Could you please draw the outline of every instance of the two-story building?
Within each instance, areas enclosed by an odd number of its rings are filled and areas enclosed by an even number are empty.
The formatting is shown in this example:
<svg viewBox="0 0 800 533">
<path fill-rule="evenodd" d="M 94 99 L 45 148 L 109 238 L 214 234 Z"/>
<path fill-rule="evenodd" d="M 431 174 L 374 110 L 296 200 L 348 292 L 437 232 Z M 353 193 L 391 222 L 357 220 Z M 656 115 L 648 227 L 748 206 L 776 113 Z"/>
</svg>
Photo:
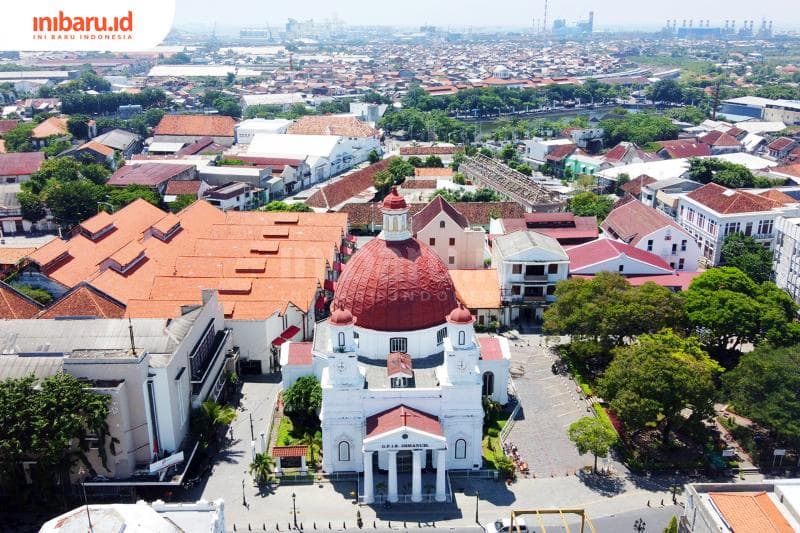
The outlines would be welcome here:
<svg viewBox="0 0 800 533">
<path fill-rule="evenodd" d="M 636 201 L 630 201 L 612 210 L 601 225 L 604 232 L 610 237 L 631 245 L 638 249 L 658 255 L 672 270 L 687 271 L 696 271 L 701 254 L 698 245 L 687 231 L 660 211 Z"/>
<path fill-rule="evenodd" d="M 486 254 L 486 233 L 481 229 L 473 229 L 464 215 L 459 212 L 449 203 L 440 196 L 436 196 L 433 200 L 411 218 L 412 226 L 412 231 L 415 237 L 429 246 L 442 260 L 448 269 L 474 269 L 483 267 Z"/>
<path fill-rule="evenodd" d="M 508 234 L 495 237 L 492 246 L 492 266 L 497 270 L 500 281 L 501 299 L 503 305 L 504 323 L 508 324 L 515 320 L 540 320 L 547 305 L 554 301 L 555 284 L 569 276 L 569 257 L 555 238 L 533 231 L 518 231 Z"/>
<path fill-rule="evenodd" d="M 774 282 L 788 293 L 796 303 L 800 304 L 800 217 L 778 217 L 775 224 L 776 236 L 773 265 Z"/>
<path fill-rule="evenodd" d="M 772 199 L 770 190 L 758 194 L 741 190 L 730 189 L 714 183 L 709 183 L 678 198 L 677 213 L 677 222 L 693 236 L 702 253 L 701 263 L 713 266 L 719 265 L 722 244 L 727 236 L 736 232 L 751 236 L 766 247 L 772 250 L 775 240 L 775 221 L 780 216 L 791 216 L 799 213 L 798 206 L 791 197 L 786 196 L 785 202 Z"/>
</svg>

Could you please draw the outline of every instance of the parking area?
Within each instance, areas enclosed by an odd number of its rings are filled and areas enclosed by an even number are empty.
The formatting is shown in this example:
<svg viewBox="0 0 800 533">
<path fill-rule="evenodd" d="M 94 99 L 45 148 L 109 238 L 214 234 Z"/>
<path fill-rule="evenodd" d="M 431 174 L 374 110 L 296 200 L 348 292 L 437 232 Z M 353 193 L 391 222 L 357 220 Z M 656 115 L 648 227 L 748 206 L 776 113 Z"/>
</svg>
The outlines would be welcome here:
<svg viewBox="0 0 800 533">
<path fill-rule="evenodd" d="M 541 335 L 524 335 L 511 342 L 512 361 L 511 367 L 517 394 L 522 406 L 522 411 L 510 433 L 506 442 L 514 444 L 523 460 L 527 462 L 532 476 L 545 477 L 571 475 L 576 470 L 593 462 L 590 456 L 581 457 L 567 435 L 567 429 L 571 423 L 589 414 L 587 403 L 581 399 L 574 382 L 564 375 L 555 375 L 550 368 L 554 361 L 544 346 L 540 345 Z"/>
</svg>

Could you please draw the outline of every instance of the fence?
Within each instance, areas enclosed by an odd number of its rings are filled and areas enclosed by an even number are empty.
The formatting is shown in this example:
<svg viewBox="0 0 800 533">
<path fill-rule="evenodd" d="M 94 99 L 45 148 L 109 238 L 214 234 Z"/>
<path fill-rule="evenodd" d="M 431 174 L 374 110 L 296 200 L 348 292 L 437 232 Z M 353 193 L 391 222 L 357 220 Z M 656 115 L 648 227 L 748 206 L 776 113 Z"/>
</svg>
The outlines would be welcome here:
<svg viewBox="0 0 800 533">
<path fill-rule="evenodd" d="M 514 425 L 517 417 L 521 409 L 521 405 L 513 379 L 509 378 L 509 391 L 515 400 L 515 405 L 503 428 L 499 434 L 499 438 L 501 445 L 504 444 Z"/>
</svg>

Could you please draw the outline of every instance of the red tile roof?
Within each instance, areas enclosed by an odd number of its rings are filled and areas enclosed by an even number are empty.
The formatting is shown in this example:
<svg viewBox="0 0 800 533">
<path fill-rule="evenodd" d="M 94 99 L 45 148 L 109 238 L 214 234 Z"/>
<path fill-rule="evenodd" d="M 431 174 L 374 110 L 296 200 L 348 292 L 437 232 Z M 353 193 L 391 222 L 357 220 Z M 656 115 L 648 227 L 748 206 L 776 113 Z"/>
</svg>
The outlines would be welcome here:
<svg viewBox="0 0 800 533">
<path fill-rule="evenodd" d="M 35 172 L 40 168 L 46 156 L 41 152 L 23 152 L 19 153 L 14 153 L 0 154 L 0 176 L 14 176 L 29 175 Z"/>
<path fill-rule="evenodd" d="M 433 167 L 429 168 L 425 167 L 415 168 L 415 176 L 422 177 L 451 177 L 453 174 L 453 169 L 449 167 Z"/>
<path fill-rule="evenodd" d="M 547 154 L 545 159 L 548 161 L 552 161 L 556 162 L 560 161 L 564 159 L 573 153 L 577 148 L 575 144 L 564 144 L 562 145 L 558 145 L 552 148 Z"/>
<path fill-rule="evenodd" d="M 720 131 L 714 130 L 700 137 L 698 140 L 709 145 L 719 147 L 726 147 L 741 146 L 738 140 L 734 137 L 726 133 Z"/>
<path fill-rule="evenodd" d="M 407 428 L 438 436 L 443 436 L 442 428 L 438 417 L 423 412 L 406 406 L 402 404 L 398 406 L 368 417 L 366 430 L 367 438 L 375 437 L 402 428 Z"/>
<path fill-rule="evenodd" d="M 797 200 L 785 193 L 777 189 L 770 189 L 758 194 L 761 196 L 783 205 L 797 203 Z"/>
<path fill-rule="evenodd" d="M 499 339 L 498 337 L 485 337 L 483 336 L 478 338 L 480 349 L 480 358 L 483 360 L 502 360 L 503 358 L 502 350 Z"/>
<path fill-rule="evenodd" d="M 41 313 L 37 318 L 51 319 L 65 317 L 123 318 L 125 314 L 125 305 L 112 297 L 87 283 L 80 283 L 67 292 L 62 298 Z"/>
<path fill-rule="evenodd" d="M 525 213 L 524 208 L 515 202 L 456 202 L 451 206 L 473 224 L 480 225 L 488 225 L 491 217 L 522 217 Z M 348 222 L 353 226 L 366 226 L 371 224 L 382 225 L 382 214 L 380 210 L 380 204 L 374 202 L 362 203 L 353 202 L 344 204 L 339 211 L 348 215 Z M 409 213 L 413 220 L 414 215 L 428 204 L 412 203 L 409 207 Z"/>
<path fill-rule="evenodd" d="M 577 217 L 570 213 L 526 213 L 523 218 L 502 218 L 503 230 L 507 233 L 531 230 L 552 237 L 562 243 L 597 239 L 599 231 L 596 217 Z"/>
<path fill-rule="evenodd" d="M 408 179 L 404 181 L 401 187 L 403 189 L 436 189 L 437 184 L 437 180 L 425 179 Z"/>
<path fill-rule="evenodd" d="M 707 156 L 711 155 L 711 149 L 709 145 L 698 141 L 694 139 L 679 139 L 681 140 L 659 141 L 658 143 L 667 153 L 669 157 L 674 159 L 681 158 Z"/>
<path fill-rule="evenodd" d="M 93 141 L 89 141 L 78 148 L 78 150 L 90 150 L 107 157 L 113 156 L 114 152 L 114 149 L 98 142 Z"/>
<path fill-rule="evenodd" d="M 794 144 L 795 142 L 794 140 L 786 137 L 780 137 L 769 144 L 767 147 L 769 150 L 780 151 L 784 150 L 788 147 Z"/>
<path fill-rule="evenodd" d="M 438 214 L 443 212 L 459 226 L 463 229 L 469 226 L 468 220 L 441 196 L 437 196 L 411 218 L 412 225 L 412 233 L 416 234 L 427 226 Z"/>
<path fill-rule="evenodd" d="M 769 495 L 765 492 L 710 492 L 709 496 L 729 526 L 731 531 L 738 532 L 783 533 L 793 533 L 794 529 L 773 502 Z"/>
<path fill-rule="evenodd" d="M 276 458 L 293 458 L 304 457 L 308 454 L 309 446 L 305 445 L 291 445 L 289 446 L 273 446 L 271 455 Z"/>
<path fill-rule="evenodd" d="M 570 260 L 570 271 L 580 274 L 580 270 L 599 263 L 614 260 L 623 255 L 656 268 L 664 269 L 664 273 L 670 273 L 674 270 L 659 256 L 615 240 L 607 239 L 600 239 L 572 247 L 566 250 Z"/>
<path fill-rule="evenodd" d="M 220 115 L 164 115 L 154 131 L 154 135 L 193 136 L 228 137 L 234 137 L 234 128 L 236 121 L 231 117 Z"/>
<path fill-rule="evenodd" d="M 637 198 L 641 193 L 641 188 L 655 182 L 657 180 L 647 175 L 643 174 L 639 176 L 624 184 L 620 187 L 623 191 L 629 193 Z"/>
<path fill-rule="evenodd" d="M 288 344 L 288 365 L 294 365 L 307 366 L 311 365 L 313 361 L 312 350 L 312 342 L 292 342 Z"/>
<path fill-rule="evenodd" d="M 640 286 L 650 282 L 666 288 L 684 291 L 688 289 L 694 279 L 703 272 L 673 272 L 675 273 L 656 275 L 624 275 L 625 279 L 633 286 Z M 575 274 L 570 277 L 581 279 L 592 279 L 594 275 Z"/>
<path fill-rule="evenodd" d="M 613 209 L 600 226 L 604 231 L 621 240 L 634 246 L 644 237 L 664 227 L 671 227 L 684 234 L 684 230 L 676 222 L 659 211 L 638 201 L 631 201 Z"/>
<path fill-rule="evenodd" d="M 10 286 L 0 281 L 0 319 L 27 319 L 32 318 L 41 310 L 41 306 L 36 302 L 18 292 Z"/>
<path fill-rule="evenodd" d="M 107 183 L 113 186 L 141 185 L 149 187 L 156 187 L 180 174 L 195 168 L 195 165 L 181 165 L 165 163 L 148 163 L 144 164 L 127 164 L 116 171 L 110 178 Z"/>
<path fill-rule="evenodd" d="M 385 159 L 360 170 L 351 173 L 332 183 L 321 188 L 309 197 L 306 203 L 313 207 L 331 209 L 374 186 L 373 178 L 377 172 L 388 168 L 389 163 L 389 159 Z"/>
<path fill-rule="evenodd" d="M 202 184 L 202 180 L 171 180 L 167 185 L 165 191 L 165 195 L 188 195 L 197 196 L 200 188 Z"/>
<path fill-rule="evenodd" d="M 0 120 L 0 137 L 12 129 L 21 121 L 17 120 Z"/>
<path fill-rule="evenodd" d="M 733 214 L 769 211 L 779 204 L 770 199 L 742 191 L 727 188 L 714 183 L 709 183 L 687 194 L 687 197 L 707 207 L 720 214 Z"/>
<path fill-rule="evenodd" d="M 448 155 L 453 154 L 461 148 L 457 146 L 400 146 L 400 156 L 410 156 L 415 155 L 419 156 L 436 155 Z"/>
</svg>

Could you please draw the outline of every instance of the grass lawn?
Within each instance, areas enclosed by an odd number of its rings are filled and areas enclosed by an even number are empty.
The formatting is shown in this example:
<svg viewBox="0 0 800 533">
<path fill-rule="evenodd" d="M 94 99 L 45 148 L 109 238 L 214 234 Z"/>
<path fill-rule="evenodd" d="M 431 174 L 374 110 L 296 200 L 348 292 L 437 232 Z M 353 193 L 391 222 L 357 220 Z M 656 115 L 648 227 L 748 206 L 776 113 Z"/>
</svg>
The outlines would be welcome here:
<svg viewBox="0 0 800 533">
<path fill-rule="evenodd" d="M 300 438 L 294 435 L 294 426 L 291 420 L 286 416 L 281 416 L 279 425 L 276 445 L 283 446 L 294 444 Z"/>
</svg>

